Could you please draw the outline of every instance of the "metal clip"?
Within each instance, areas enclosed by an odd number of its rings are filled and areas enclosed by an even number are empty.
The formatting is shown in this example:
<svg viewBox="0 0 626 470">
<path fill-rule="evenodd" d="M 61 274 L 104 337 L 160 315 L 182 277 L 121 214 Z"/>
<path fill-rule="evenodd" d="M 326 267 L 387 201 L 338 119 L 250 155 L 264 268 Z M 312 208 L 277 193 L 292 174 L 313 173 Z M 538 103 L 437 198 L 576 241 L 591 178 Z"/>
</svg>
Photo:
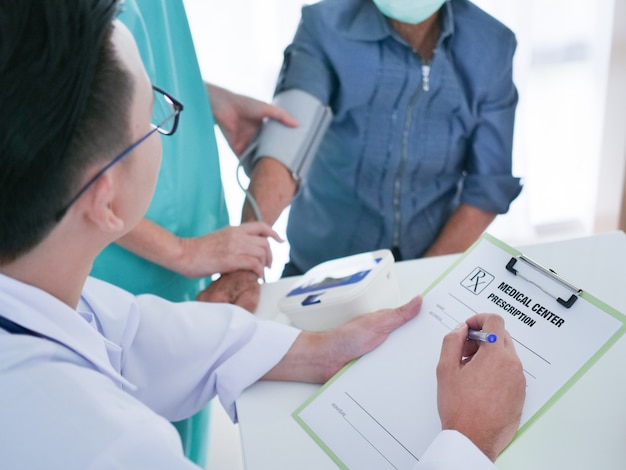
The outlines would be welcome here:
<svg viewBox="0 0 626 470">
<path fill-rule="evenodd" d="M 570 283 L 561 277 L 553 270 L 545 267 L 523 255 L 511 258 L 506 267 L 508 271 L 518 276 L 534 285 L 547 294 L 555 298 L 557 302 L 567 308 L 571 307 L 583 291 Z M 567 301 L 566 300 L 549 292 L 535 282 L 520 274 L 514 267 L 518 260 L 523 261 L 530 265 L 533 268 L 552 279 L 567 289 L 573 292 Z"/>
</svg>

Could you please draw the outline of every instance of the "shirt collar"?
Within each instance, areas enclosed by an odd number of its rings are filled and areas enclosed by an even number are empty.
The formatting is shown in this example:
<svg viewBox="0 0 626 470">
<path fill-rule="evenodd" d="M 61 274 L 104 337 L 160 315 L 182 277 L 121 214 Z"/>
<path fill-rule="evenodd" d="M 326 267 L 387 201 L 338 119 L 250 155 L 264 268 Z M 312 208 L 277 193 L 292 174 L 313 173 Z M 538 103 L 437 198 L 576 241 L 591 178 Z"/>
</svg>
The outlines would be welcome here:
<svg viewBox="0 0 626 470">
<path fill-rule="evenodd" d="M 440 10 L 440 16 L 439 18 L 441 27 L 440 40 L 441 41 L 454 34 L 454 14 L 452 5 L 452 1 L 446 1 Z"/>
<path fill-rule="evenodd" d="M 343 28 L 345 36 L 350 39 L 362 41 L 379 41 L 389 36 L 399 39 L 398 35 L 372 1 L 365 1 L 357 8 L 353 17 L 349 19 L 343 19 L 346 23 Z M 446 1 L 440 11 L 440 19 L 441 27 L 440 42 L 444 39 L 454 34 L 454 21 L 452 3 L 451 1 Z"/>
<path fill-rule="evenodd" d="M 4 275 L 0 274 L 0 315 L 28 329 L 38 333 L 48 339 L 68 348 L 89 362 L 97 369 L 115 381 L 132 390 L 136 388 L 115 370 L 108 357 L 105 337 L 78 312 L 56 298 L 42 290 Z"/>
<path fill-rule="evenodd" d="M 365 41 L 378 41 L 383 39 L 392 34 L 392 29 L 388 22 L 372 1 L 360 2 L 360 6 L 356 9 L 355 14 L 352 18 L 347 18 L 343 19 L 346 23 L 342 28 L 347 38 L 356 40 Z"/>
</svg>

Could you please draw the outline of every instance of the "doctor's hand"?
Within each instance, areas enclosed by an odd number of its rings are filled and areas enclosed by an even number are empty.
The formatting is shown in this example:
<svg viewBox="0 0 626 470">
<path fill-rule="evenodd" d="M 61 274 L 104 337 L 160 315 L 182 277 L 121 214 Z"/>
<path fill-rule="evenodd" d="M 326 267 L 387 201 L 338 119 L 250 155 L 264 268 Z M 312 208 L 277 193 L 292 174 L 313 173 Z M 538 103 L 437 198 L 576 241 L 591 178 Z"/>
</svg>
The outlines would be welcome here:
<svg viewBox="0 0 626 470">
<path fill-rule="evenodd" d="M 525 377 L 511 338 L 504 328 L 504 321 L 500 316 L 491 314 L 479 314 L 469 319 L 462 325 L 444 337 L 439 364 L 437 368 L 438 392 L 438 406 L 443 430 L 457 430 L 467 437 L 493 462 L 513 438 L 518 428 L 525 396 Z M 485 343 L 467 340 L 468 327 L 495 333 L 498 340 L 494 343 Z"/>
<path fill-rule="evenodd" d="M 234 272 L 222 274 L 218 279 L 213 282 L 197 295 L 196 300 L 208 302 L 229 303 L 237 305 L 251 312 L 255 311 L 259 302 L 260 292 L 259 275 L 252 271 L 234 271 Z"/>
<path fill-rule="evenodd" d="M 327 381 L 349 362 L 376 348 L 385 341 L 390 333 L 406 323 L 417 315 L 422 305 L 422 299 L 419 295 L 403 306 L 393 309 L 385 309 L 372 313 L 358 316 L 339 328 L 323 332 L 302 332 L 282 360 L 262 378 L 268 380 L 283 380 L 316 383 L 323 383 Z"/>
<path fill-rule="evenodd" d="M 246 149 L 262 123 L 264 118 L 274 119 L 288 126 L 293 127 L 297 126 L 297 122 L 283 109 L 267 103 L 245 96 L 234 93 L 220 87 L 206 83 L 206 87 L 208 92 L 215 119 L 234 153 L 238 156 Z"/>
</svg>

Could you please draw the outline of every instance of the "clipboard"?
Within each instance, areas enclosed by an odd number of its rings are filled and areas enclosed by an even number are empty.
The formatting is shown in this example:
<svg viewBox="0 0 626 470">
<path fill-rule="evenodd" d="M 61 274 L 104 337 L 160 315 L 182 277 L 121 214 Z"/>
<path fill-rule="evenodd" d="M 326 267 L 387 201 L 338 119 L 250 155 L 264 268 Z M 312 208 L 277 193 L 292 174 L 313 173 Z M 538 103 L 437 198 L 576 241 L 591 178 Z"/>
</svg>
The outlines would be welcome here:
<svg viewBox="0 0 626 470">
<path fill-rule="evenodd" d="M 545 390 L 538 386 L 530 387 L 526 404 L 533 402 L 529 409 L 525 406 L 523 419 L 516 438 L 526 432 L 623 335 L 626 328 L 626 317 L 590 294 L 563 279 L 552 270 L 544 267 L 486 233 L 425 291 L 422 311 L 417 318 L 396 332 L 378 349 L 347 366 L 293 413 L 293 417 L 328 454 L 340 468 L 411 468 L 439 430 L 439 421 L 436 409 L 436 387 L 434 372 L 440 349 L 442 334 L 419 352 L 431 355 L 430 370 L 413 373 L 431 374 L 429 379 L 414 380 L 406 372 L 412 365 L 401 356 L 406 352 L 415 358 L 415 350 L 406 351 L 407 344 L 416 343 L 420 328 L 437 337 L 433 332 L 439 326 L 450 328 L 457 319 L 446 319 L 446 305 L 441 305 L 441 292 L 451 286 L 455 293 L 461 292 L 459 301 L 493 307 L 487 310 L 504 316 L 508 331 L 537 328 L 578 334 L 572 326 L 581 315 L 591 315 L 595 322 L 594 334 L 601 332 L 602 337 L 581 356 L 569 357 L 572 339 L 554 346 L 556 357 L 541 357 L 541 341 L 521 340 L 518 354 L 534 355 L 547 369 L 541 373 L 549 375 L 561 375 L 545 385 Z M 366 434 L 372 430 L 366 418 L 356 416 L 353 406 L 345 404 L 354 400 L 374 421 L 380 422 L 383 431 L 379 436 Z M 389 390 L 407 390 L 417 404 L 414 411 L 410 400 L 406 402 L 394 393 L 394 399 L 381 404 L 376 395 L 389 396 Z M 382 462 L 366 447 L 380 438 L 381 444 L 376 443 L 376 453 L 386 456 Z M 384 389 L 371 392 L 364 388 L 380 382 L 384 383 Z M 349 421 L 359 432 L 350 431 L 341 421 Z M 522 359 L 525 370 L 532 374 L 533 369 Z M 527 383 L 547 378 L 527 378 Z M 395 361 L 396 371 L 389 370 Z M 554 370 L 548 368 L 554 359 Z M 413 423 L 403 427 L 403 421 Z M 359 463 L 353 465 L 355 455 Z M 418 339 L 429 341 L 427 336 Z"/>
</svg>

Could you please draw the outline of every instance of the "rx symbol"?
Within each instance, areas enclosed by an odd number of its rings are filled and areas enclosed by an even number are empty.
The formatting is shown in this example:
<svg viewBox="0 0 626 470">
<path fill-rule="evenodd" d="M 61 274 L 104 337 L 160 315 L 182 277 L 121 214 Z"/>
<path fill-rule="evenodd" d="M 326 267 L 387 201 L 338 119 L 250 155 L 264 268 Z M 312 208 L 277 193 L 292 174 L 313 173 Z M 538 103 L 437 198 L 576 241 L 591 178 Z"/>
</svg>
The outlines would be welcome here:
<svg viewBox="0 0 626 470">
<path fill-rule="evenodd" d="M 461 283 L 461 285 L 471 292 L 476 295 L 480 294 L 493 280 L 495 277 L 480 267 L 476 267 Z"/>
</svg>

